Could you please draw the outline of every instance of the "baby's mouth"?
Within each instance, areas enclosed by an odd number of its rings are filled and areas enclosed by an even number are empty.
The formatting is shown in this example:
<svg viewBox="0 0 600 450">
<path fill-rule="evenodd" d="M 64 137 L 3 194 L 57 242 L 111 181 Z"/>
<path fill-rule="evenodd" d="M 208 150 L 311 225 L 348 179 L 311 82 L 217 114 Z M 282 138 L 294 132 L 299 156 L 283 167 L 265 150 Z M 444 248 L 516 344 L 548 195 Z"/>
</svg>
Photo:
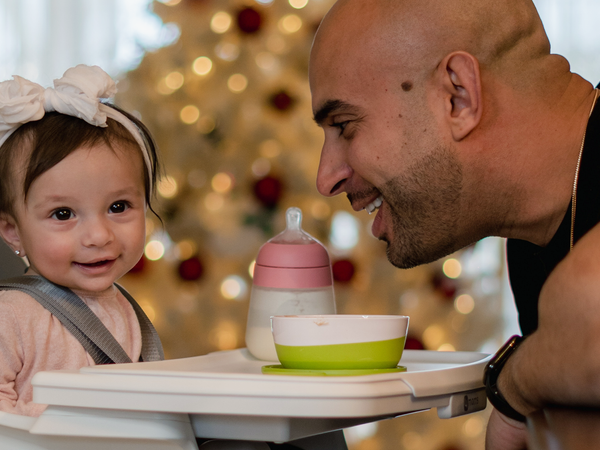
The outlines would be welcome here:
<svg viewBox="0 0 600 450">
<path fill-rule="evenodd" d="M 114 260 L 102 260 L 100 261 L 99 261 L 91 263 L 83 263 L 77 262 L 76 264 L 86 267 L 99 267 L 108 264 Z"/>
<path fill-rule="evenodd" d="M 382 196 L 379 196 L 365 207 L 364 209 L 370 214 L 372 213 L 381 206 L 382 202 Z"/>
</svg>

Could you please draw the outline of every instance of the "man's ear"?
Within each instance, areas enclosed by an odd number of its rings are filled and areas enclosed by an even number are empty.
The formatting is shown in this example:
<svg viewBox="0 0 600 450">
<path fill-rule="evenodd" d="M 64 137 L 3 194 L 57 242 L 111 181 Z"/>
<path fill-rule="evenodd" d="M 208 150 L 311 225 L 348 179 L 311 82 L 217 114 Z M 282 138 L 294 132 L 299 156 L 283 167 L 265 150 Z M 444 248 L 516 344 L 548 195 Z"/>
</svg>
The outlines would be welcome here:
<svg viewBox="0 0 600 450">
<path fill-rule="evenodd" d="M 445 100 L 446 116 L 449 123 L 454 140 L 459 141 L 465 138 L 480 123 L 482 112 L 482 96 L 480 74 L 478 60 L 471 54 L 462 51 L 458 51 L 449 54 L 443 59 L 438 68 Z"/>
<path fill-rule="evenodd" d="M 0 235 L 10 248 L 14 251 L 18 250 L 20 252 L 20 256 L 25 256 L 21 243 L 18 226 L 16 222 L 12 216 L 5 214 L 0 214 Z"/>
</svg>

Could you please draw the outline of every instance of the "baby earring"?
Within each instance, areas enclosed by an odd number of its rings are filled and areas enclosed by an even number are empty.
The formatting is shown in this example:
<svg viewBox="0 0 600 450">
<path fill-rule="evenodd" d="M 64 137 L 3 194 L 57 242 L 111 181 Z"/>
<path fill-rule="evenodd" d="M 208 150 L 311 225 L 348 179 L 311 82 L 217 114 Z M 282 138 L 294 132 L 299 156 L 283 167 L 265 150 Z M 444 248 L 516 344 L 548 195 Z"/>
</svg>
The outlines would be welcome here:
<svg viewBox="0 0 600 450">
<path fill-rule="evenodd" d="M 18 256 L 19 256 L 21 252 L 19 250 L 15 250 L 15 254 Z"/>
</svg>

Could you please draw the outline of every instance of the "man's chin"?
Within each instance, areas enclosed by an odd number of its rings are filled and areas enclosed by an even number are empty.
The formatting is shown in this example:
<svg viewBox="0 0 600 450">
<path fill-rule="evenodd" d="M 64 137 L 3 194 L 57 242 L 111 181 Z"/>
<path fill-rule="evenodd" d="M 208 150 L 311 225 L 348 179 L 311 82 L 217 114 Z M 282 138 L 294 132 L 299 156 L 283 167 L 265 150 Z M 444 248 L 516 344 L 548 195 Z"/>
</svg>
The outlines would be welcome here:
<svg viewBox="0 0 600 450">
<path fill-rule="evenodd" d="M 436 255 L 428 255 L 418 251 L 418 249 L 410 246 L 404 246 L 400 249 L 387 239 L 379 239 L 387 243 L 386 255 L 390 263 L 397 268 L 402 269 L 411 269 L 421 265 L 430 263 L 440 258 Z"/>
</svg>

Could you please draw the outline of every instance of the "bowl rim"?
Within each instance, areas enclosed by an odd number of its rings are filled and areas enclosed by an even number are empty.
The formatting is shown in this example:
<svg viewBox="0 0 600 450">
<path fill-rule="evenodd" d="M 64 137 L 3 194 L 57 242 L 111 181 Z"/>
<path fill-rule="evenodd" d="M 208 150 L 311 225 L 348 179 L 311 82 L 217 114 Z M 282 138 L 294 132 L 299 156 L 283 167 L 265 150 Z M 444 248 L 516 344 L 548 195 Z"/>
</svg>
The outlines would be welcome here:
<svg viewBox="0 0 600 450">
<path fill-rule="evenodd" d="M 274 315 L 270 316 L 271 319 L 284 320 L 312 320 L 317 319 L 340 320 L 389 320 L 393 319 L 397 320 L 400 319 L 402 320 L 410 317 L 406 315 L 376 315 L 366 314 L 362 315 L 358 314 L 312 314 L 310 315 Z"/>
</svg>

